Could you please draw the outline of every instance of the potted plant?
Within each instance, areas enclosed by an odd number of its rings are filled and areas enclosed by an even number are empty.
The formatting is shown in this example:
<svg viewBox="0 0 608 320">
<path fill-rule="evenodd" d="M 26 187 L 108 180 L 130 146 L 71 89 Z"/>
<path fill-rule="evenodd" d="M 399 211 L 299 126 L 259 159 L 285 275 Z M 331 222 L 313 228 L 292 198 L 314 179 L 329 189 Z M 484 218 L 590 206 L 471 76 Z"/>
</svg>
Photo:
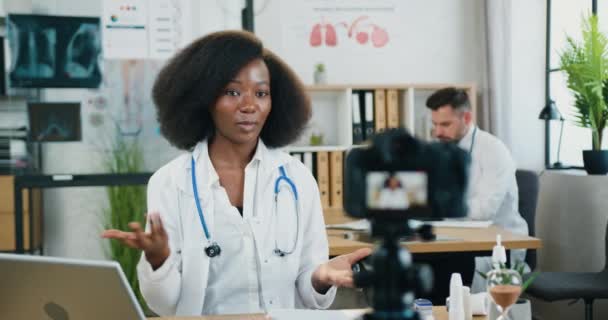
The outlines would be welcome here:
<svg viewBox="0 0 608 320">
<path fill-rule="evenodd" d="M 317 84 L 325 84 L 327 81 L 326 71 L 325 67 L 323 63 L 318 63 L 315 65 L 314 78 L 314 83 Z"/>
<path fill-rule="evenodd" d="M 145 219 L 146 201 L 146 190 L 144 186 L 113 186 L 106 189 L 110 207 L 105 210 L 106 223 L 105 227 L 122 230 L 129 230 L 127 224 L 132 221 L 137 221 L 143 224 Z M 116 174 L 123 173 L 135 173 L 142 172 L 144 168 L 143 155 L 137 139 L 129 141 L 124 136 L 118 136 L 115 140 L 106 156 L 104 163 L 108 172 Z M 110 240 L 109 255 L 111 259 L 119 262 L 126 277 L 137 299 L 146 315 L 155 315 L 147 306 L 139 288 L 136 267 L 141 254 L 139 250 L 132 249 L 115 240 Z"/>
<path fill-rule="evenodd" d="M 583 20 L 582 29 L 582 42 L 578 42 L 567 36 L 567 46 L 560 56 L 560 68 L 567 73 L 567 86 L 574 93 L 575 99 L 574 111 L 575 123 L 580 126 L 591 129 L 592 137 L 592 150 L 583 150 L 583 160 L 586 171 L 590 174 L 608 174 L 608 150 L 602 150 L 603 131 L 608 119 L 608 38 L 599 29 L 597 15 L 591 15 Z"/>
<path fill-rule="evenodd" d="M 522 279 L 526 279 L 521 286 L 521 293 L 516 303 L 509 309 L 508 314 L 511 319 L 526 320 L 532 320 L 531 308 L 531 304 L 529 299 L 522 298 L 521 296 L 538 275 L 537 271 L 526 277 L 524 277 L 526 265 L 524 261 L 517 261 L 511 269 L 519 273 Z M 488 316 L 488 320 L 495 320 L 499 317 L 500 313 L 496 305 L 492 302 L 490 302 Z M 484 272 L 476 271 L 482 278 L 486 279 L 487 275 Z M 508 267 L 502 263 L 499 266 L 500 269 L 508 269 Z"/>
</svg>

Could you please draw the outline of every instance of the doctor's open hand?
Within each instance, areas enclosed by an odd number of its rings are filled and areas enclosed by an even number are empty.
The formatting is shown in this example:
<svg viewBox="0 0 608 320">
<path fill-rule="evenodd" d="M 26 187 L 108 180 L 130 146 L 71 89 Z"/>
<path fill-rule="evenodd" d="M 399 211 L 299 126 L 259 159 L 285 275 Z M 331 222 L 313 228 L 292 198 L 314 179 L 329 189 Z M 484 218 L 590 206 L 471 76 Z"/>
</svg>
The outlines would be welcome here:
<svg viewBox="0 0 608 320">
<path fill-rule="evenodd" d="M 150 232 L 145 232 L 139 222 L 130 222 L 128 225 L 132 232 L 127 232 L 115 229 L 105 230 L 102 234 L 103 238 L 115 239 L 120 241 L 127 246 L 136 249 L 144 251 L 146 258 L 154 270 L 160 267 L 169 256 L 170 252 L 168 236 L 164 228 L 159 213 L 150 213 L 148 216 L 150 227 Z"/>
<path fill-rule="evenodd" d="M 352 266 L 359 261 L 372 253 L 372 248 L 363 248 L 348 254 L 338 256 L 319 266 L 312 275 L 312 283 L 315 290 L 320 293 L 325 293 L 331 286 L 344 287 L 354 287 Z"/>
</svg>

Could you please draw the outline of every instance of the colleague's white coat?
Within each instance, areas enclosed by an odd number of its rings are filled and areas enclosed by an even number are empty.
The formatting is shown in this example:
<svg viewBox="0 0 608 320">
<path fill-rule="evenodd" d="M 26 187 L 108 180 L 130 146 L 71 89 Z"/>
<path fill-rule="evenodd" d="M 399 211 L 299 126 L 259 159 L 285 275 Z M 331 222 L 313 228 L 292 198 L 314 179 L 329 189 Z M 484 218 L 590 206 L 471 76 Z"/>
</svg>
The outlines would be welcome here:
<svg viewBox="0 0 608 320">
<path fill-rule="evenodd" d="M 468 216 L 473 219 L 480 220 L 490 220 L 495 224 L 518 235 L 528 235 L 528 225 L 519 212 L 518 207 L 518 188 L 515 176 L 516 168 L 515 162 L 505 144 L 494 136 L 478 128 L 475 133 L 475 126 L 471 126 L 467 133 L 459 143 L 460 148 L 471 152 L 471 162 L 469 188 L 467 196 Z M 475 257 L 475 270 L 485 274 L 492 269 L 492 260 L 488 257 Z M 482 292 L 486 290 L 485 280 L 475 271 L 471 288 L 472 293 Z M 522 262 L 525 258 L 525 250 L 511 250 L 511 262 L 518 261 Z M 473 142 L 473 133 L 476 134 Z"/>
<path fill-rule="evenodd" d="M 328 245 L 317 184 L 310 171 L 303 164 L 284 152 L 268 149 L 260 139 L 255 156 L 246 168 L 244 194 L 244 219 L 248 219 L 256 244 L 261 290 L 261 301 L 269 308 L 291 308 L 295 307 L 326 308 L 333 302 L 336 291 L 334 286 L 324 295 L 317 293 L 312 286 L 311 277 L 314 270 L 328 259 Z M 170 256 L 161 267 L 153 271 L 143 254 L 137 268 L 141 291 L 151 309 L 161 315 L 180 315 L 197 316 L 202 314 L 209 274 L 210 258 L 204 252 L 207 243 L 196 208 L 191 180 L 191 156 L 195 156 L 199 198 L 211 236 L 222 231 L 214 229 L 214 213 L 213 188 L 220 188 L 219 183 L 209 158 L 206 141 L 198 144 L 192 152 L 180 156 L 158 170 L 151 178 L 148 185 L 148 212 L 159 212 L 165 228 L 168 232 L 171 252 Z M 295 253 L 281 258 L 273 253 L 276 236 L 284 251 L 293 243 L 293 235 L 296 229 L 295 221 L 280 225 L 281 232 L 275 232 L 276 217 L 272 213 L 275 180 L 280 176 L 279 168 L 283 164 L 287 174 L 294 182 L 298 191 L 300 211 L 299 241 Z M 280 207 L 276 215 L 288 215 L 295 218 L 296 212 L 282 212 Z M 220 276 L 234 277 L 239 275 L 224 274 Z"/>
<path fill-rule="evenodd" d="M 467 194 L 468 216 L 476 220 L 492 220 L 493 223 L 519 235 L 528 235 L 528 227 L 526 222 L 520 214 L 518 208 L 518 189 L 515 176 L 516 164 L 509 151 L 502 141 L 479 128 L 475 131 L 475 126 L 471 126 L 466 134 L 459 143 L 460 148 L 471 152 L 471 159 L 469 189 Z M 472 136 L 475 133 L 474 142 Z"/>
</svg>

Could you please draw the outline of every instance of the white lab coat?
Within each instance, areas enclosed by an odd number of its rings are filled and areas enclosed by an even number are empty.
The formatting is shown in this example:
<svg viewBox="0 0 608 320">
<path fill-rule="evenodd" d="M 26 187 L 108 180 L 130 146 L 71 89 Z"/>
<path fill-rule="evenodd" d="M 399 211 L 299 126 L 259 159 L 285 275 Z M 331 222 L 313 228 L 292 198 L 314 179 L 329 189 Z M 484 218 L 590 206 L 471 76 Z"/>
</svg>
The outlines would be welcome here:
<svg viewBox="0 0 608 320">
<path fill-rule="evenodd" d="M 247 167 L 244 190 L 243 217 L 250 225 L 257 250 L 258 272 L 261 288 L 260 297 L 267 308 L 328 308 L 333 301 L 336 291 L 334 286 L 324 295 L 317 293 L 312 286 L 311 277 L 316 267 L 328 260 L 328 245 L 317 183 L 310 171 L 303 164 L 284 152 L 268 149 L 260 139 L 254 157 Z M 148 212 L 159 212 L 169 238 L 171 254 L 162 266 L 153 271 L 143 254 L 137 267 L 141 291 L 151 309 L 160 315 L 197 316 L 202 315 L 210 267 L 210 258 L 203 252 L 207 244 L 195 204 L 191 178 L 191 157 L 195 156 L 198 192 L 206 223 L 212 236 L 222 231 L 214 228 L 214 203 L 211 188 L 218 188 L 217 175 L 210 162 L 206 142 L 200 142 L 191 153 L 183 154 L 158 170 L 151 178 L 148 185 Z M 281 212 L 281 208 L 275 217 L 271 214 L 274 194 L 274 182 L 280 176 L 279 167 L 283 165 L 288 176 L 296 185 L 299 199 L 300 213 L 299 241 L 294 253 L 281 258 L 274 254 L 275 238 L 282 244 L 292 244 L 296 223 L 289 223 L 280 226 L 281 232 L 275 232 L 276 216 L 284 214 L 295 217 L 296 212 Z M 250 180 L 248 170 L 255 170 L 254 178 Z M 230 278 L 238 275 L 222 274 Z"/>
<path fill-rule="evenodd" d="M 476 126 L 471 126 L 463 139 L 459 142 L 459 146 L 471 154 L 471 159 L 469 189 L 467 194 L 468 216 L 476 220 L 491 220 L 497 225 L 516 234 L 528 235 L 528 225 L 518 211 L 518 189 L 515 175 L 516 165 L 509 151 L 501 141 L 492 135 L 478 128 L 473 142 L 473 135 Z"/>
<path fill-rule="evenodd" d="M 469 189 L 467 193 L 468 217 L 477 220 L 490 220 L 495 224 L 518 235 L 528 235 L 528 225 L 518 211 L 518 189 L 515 175 L 516 167 L 515 162 L 505 144 L 494 136 L 478 128 L 473 142 L 473 135 L 476 126 L 471 126 L 463 139 L 459 142 L 459 146 L 471 154 L 471 160 Z M 480 272 L 486 273 L 492 269 L 492 260 L 488 257 L 475 257 L 475 269 Z M 475 271 L 471 289 L 472 293 L 486 291 L 485 280 Z M 525 250 L 511 250 L 511 263 L 525 260 Z"/>
</svg>

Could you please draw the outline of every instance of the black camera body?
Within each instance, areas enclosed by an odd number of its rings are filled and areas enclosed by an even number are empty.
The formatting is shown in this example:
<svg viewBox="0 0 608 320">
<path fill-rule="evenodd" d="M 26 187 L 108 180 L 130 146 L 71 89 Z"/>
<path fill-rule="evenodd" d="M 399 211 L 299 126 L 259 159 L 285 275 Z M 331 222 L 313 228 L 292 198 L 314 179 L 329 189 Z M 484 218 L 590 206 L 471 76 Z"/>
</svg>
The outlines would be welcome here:
<svg viewBox="0 0 608 320">
<path fill-rule="evenodd" d="M 418 232 L 424 240 L 432 239 L 432 227 L 424 225 L 416 230 L 411 227 L 408 220 L 413 218 L 423 220 L 465 216 L 467 212 L 465 197 L 467 186 L 470 155 L 455 144 L 423 142 L 413 137 L 405 129 L 391 129 L 375 136 L 370 147 L 351 150 L 346 159 L 344 185 L 344 207 L 347 214 L 359 218 L 369 218 L 372 236 L 381 240 L 380 244 L 369 259 L 369 265 L 361 271 L 355 273 L 354 280 L 357 287 L 370 288 L 373 298 L 371 305 L 374 311 L 364 316 L 364 320 L 420 320 L 419 316 L 412 308 L 415 296 L 428 293 L 433 287 L 432 272 L 429 266 L 414 266 L 410 253 L 400 245 L 399 240 Z"/>
<path fill-rule="evenodd" d="M 405 129 L 392 129 L 375 136 L 370 147 L 351 150 L 346 158 L 344 184 L 344 208 L 348 215 L 359 218 L 370 218 L 381 217 L 403 220 L 411 218 L 420 219 L 435 219 L 450 217 L 465 217 L 467 210 L 464 195 L 467 187 L 470 158 L 469 154 L 454 144 L 437 142 L 431 143 L 421 141 L 413 137 Z M 371 175 L 378 173 L 391 174 L 400 173 L 404 176 L 403 180 L 407 180 L 407 174 L 426 175 L 426 186 L 418 184 L 418 188 L 426 188 L 426 201 L 406 207 L 388 207 L 374 206 L 370 204 L 371 190 Z"/>
</svg>

